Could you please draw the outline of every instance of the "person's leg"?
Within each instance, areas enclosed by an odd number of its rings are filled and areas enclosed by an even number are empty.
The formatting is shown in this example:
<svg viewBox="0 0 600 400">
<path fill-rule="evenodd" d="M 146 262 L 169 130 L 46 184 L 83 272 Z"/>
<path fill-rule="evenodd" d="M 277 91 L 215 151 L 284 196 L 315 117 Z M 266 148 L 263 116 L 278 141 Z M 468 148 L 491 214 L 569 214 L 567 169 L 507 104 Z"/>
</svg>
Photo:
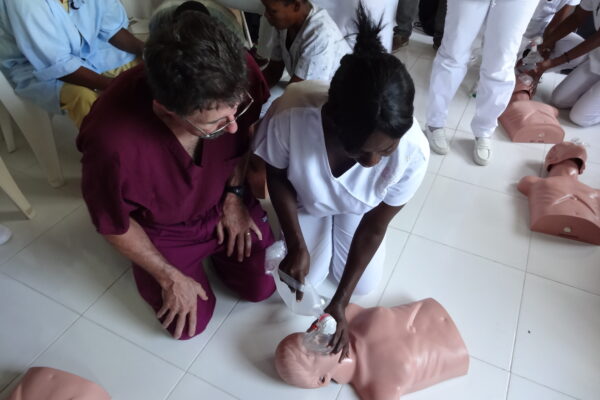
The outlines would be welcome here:
<svg viewBox="0 0 600 400">
<path fill-rule="evenodd" d="M 340 281 L 345 268 L 351 244 L 356 230 L 362 218 L 362 215 L 346 214 L 344 215 L 337 215 L 333 217 L 333 254 L 331 270 L 334 278 L 338 282 Z M 385 242 L 382 243 L 363 273 L 354 291 L 353 295 L 365 295 L 376 289 L 381 279 L 385 258 Z"/>
<path fill-rule="evenodd" d="M 408 43 L 408 39 L 412 32 L 412 26 L 418 10 L 419 0 L 399 0 L 396 12 L 396 26 L 394 29 L 394 50 Z"/>
<path fill-rule="evenodd" d="M 68 117 L 73 121 L 77 128 L 79 128 L 83 120 L 90 110 L 92 105 L 98 97 L 98 93 L 88 88 L 81 86 L 68 83 L 64 83 L 60 92 L 60 97 L 61 109 L 67 112 Z"/>
<path fill-rule="evenodd" d="M 449 105 L 466 73 L 472 44 L 480 30 L 489 8 L 489 1 L 459 0 L 448 0 L 444 36 L 440 47 L 434 60 L 432 70 L 430 82 L 427 116 L 427 126 L 441 128 L 445 126 Z"/>
<path fill-rule="evenodd" d="M 298 216 L 303 236 L 307 246 L 310 257 L 310 270 L 307 279 L 314 287 L 319 286 L 326 278 L 329 273 L 333 252 L 332 237 L 332 217 L 315 217 L 299 211 Z"/>
<path fill-rule="evenodd" d="M 600 75 L 595 75 L 596 81 L 577 101 L 572 108 L 569 115 L 572 122 L 580 126 L 585 127 L 592 126 L 600 123 Z"/>
<path fill-rule="evenodd" d="M 102 75 L 112 78 L 115 78 L 123 72 L 136 66 L 140 63 L 140 60 L 136 59 L 131 61 L 130 62 L 108 71 L 105 71 Z"/>
<path fill-rule="evenodd" d="M 205 291 L 208 298 L 206 302 L 198 297 L 197 306 L 197 321 L 196 330 L 193 336 L 188 335 L 187 323 L 179 340 L 186 340 L 203 332 L 208 324 L 213 314 L 216 302 L 215 296 L 203 268 L 203 259 L 213 251 L 215 246 L 211 243 L 195 243 L 191 241 L 184 242 L 178 241 L 164 241 L 158 242 L 153 242 L 165 259 L 187 276 L 201 284 Z M 158 313 L 163 303 L 161 287 L 153 277 L 140 267 L 133 264 L 133 273 L 138 290 L 142 298 Z M 176 327 L 175 321 L 167 329 L 172 336 Z"/>
<path fill-rule="evenodd" d="M 212 255 L 213 266 L 216 273 L 226 286 L 236 293 L 244 300 L 255 302 L 261 301 L 269 297 L 275 291 L 275 286 L 272 276 L 265 273 L 265 254 L 266 248 L 273 244 L 274 238 L 265 212 L 257 201 L 253 199 L 248 207 L 250 213 L 255 223 L 261 231 L 263 238 L 259 241 L 254 233 L 252 233 L 253 243 L 250 257 L 245 258 L 242 262 L 237 262 L 237 253 L 228 258 L 224 249 Z"/>
<path fill-rule="evenodd" d="M 494 1 L 485 22 L 484 39 L 479 83 L 476 100 L 476 112 L 471 124 L 472 131 L 476 137 L 491 137 L 497 126 L 497 119 L 505 109 L 512 94 L 515 82 L 514 67 L 522 37 L 534 11 L 538 4 L 538 0 L 505 0 L 503 1 Z"/>
<path fill-rule="evenodd" d="M 597 77 L 590 69 L 590 63 L 589 59 L 580 65 L 565 78 L 554 90 L 552 94 L 551 103 L 559 109 L 571 108 L 596 81 Z"/>
<path fill-rule="evenodd" d="M 440 47 L 442 39 L 444 35 L 444 26 L 447 9 L 447 0 L 439 0 L 434 22 L 433 46 L 436 50 Z"/>
</svg>

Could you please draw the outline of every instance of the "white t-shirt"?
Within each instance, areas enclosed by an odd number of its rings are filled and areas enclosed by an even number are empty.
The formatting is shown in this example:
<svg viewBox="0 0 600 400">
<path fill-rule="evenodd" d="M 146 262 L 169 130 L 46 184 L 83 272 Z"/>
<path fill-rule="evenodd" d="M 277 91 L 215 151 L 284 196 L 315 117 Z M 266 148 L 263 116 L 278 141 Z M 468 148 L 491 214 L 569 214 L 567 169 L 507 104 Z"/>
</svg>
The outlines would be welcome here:
<svg viewBox="0 0 600 400">
<path fill-rule="evenodd" d="M 539 3 L 526 30 L 524 37 L 530 40 L 538 36 L 542 36 L 546 28 L 556 13 L 562 9 L 566 5 L 575 6 L 579 4 L 581 0 L 539 0 Z"/>
<path fill-rule="evenodd" d="M 600 30 L 600 0 L 581 0 L 580 7 L 584 10 L 592 12 L 594 20 L 594 24 L 596 31 Z M 596 48 L 589 53 L 590 66 L 590 70 L 595 73 L 600 75 L 600 48 Z"/>
<path fill-rule="evenodd" d="M 284 95 L 275 101 L 258 128 L 254 143 L 254 152 L 274 168 L 287 169 L 287 176 L 296 191 L 299 210 L 318 217 L 340 214 L 355 214 L 362 215 L 383 202 L 391 206 L 399 206 L 408 202 L 416 192 L 424 177 L 429 159 L 429 146 L 426 138 L 415 119 L 412 126 L 403 136 L 396 151 L 371 168 L 364 167 L 357 163 L 337 179 L 332 175 L 327 154 L 322 126 L 321 109 L 327 100 L 328 85 L 324 82 L 307 81 L 289 85 Z"/>
<path fill-rule="evenodd" d="M 304 80 L 321 80 L 329 82 L 338 68 L 342 57 L 352 51 L 339 29 L 326 10 L 314 5 L 303 26 L 297 34 L 288 51 L 286 44 L 287 30 L 276 31 L 275 45 L 272 51 L 271 58 L 275 60 L 283 60 L 287 71 L 291 77 L 295 75 Z"/>
</svg>

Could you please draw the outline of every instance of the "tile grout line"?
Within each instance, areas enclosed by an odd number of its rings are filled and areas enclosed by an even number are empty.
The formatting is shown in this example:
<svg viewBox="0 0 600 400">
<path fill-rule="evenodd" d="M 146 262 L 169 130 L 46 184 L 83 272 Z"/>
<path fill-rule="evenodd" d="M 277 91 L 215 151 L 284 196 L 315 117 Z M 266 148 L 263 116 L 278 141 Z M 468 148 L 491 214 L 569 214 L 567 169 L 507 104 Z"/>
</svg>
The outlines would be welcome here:
<svg viewBox="0 0 600 400">
<path fill-rule="evenodd" d="M 552 391 L 568 397 L 575 400 L 579 400 L 580 399 L 572 395 L 568 394 L 556 389 L 541 383 L 533 380 L 524 376 L 514 373 L 511 372 L 511 375 L 518 377 L 527 381 L 543 387 L 548 389 Z"/>
<path fill-rule="evenodd" d="M 484 256 L 462 249 L 444 243 L 413 232 L 411 235 L 424 239 L 460 252 L 492 262 L 508 268 L 516 270 L 522 273 L 525 273 L 524 269 L 508 264 L 498 261 L 488 257 Z"/>
<path fill-rule="evenodd" d="M 402 249 L 390 273 L 388 280 L 384 286 L 380 294 L 376 303 L 376 305 L 379 305 L 389 285 L 393 275 L 400 261 L 408 243 L 410 239 L 411 233 L 408 233 L 408 237 L 407 237 Z"/>
<path fill-rule="evenodd" d="M 435 174 L 433 178 L 433 180 L 429 189 L 424 197 L 423 201 L 415 219 L 410 228 L 410 232 L 408 233 L 412 233 L 416 224 L 420 217 L 426 202 L 429 197 L 430 194 L 433 189 L 434 185 L 437 180 L 439 174 Z"/>
<path fill-rule="evenodd" d="M 531 243 L 533 234 L 530 230 L 529 235 L 529 240 L 527 254 L 527 260 L 526 262 L 521 291 L 521 295 L 517 315 L 517 319 L 515 327 L 514 335 L 512 343 L 512 352 L 510 361 L 509 366 L 509 378 L 508 382 L 506 395 L 508 400 L 508 396 L 509 394 L 512 381 L 512 369 L 514 365 L 515 354 L 518 335 L 521 322 L 521 314 L 523 309 L 523 305 L 525 292 L 525 287 L 527 280 L 527 273 L 531 251 Z"/>
<path fill-rule="evenodd" d="M 197 355 L 191 362 L 185 371 L 190 374 L 197 377 L 203 379 L 189 371 L 190 369 L 200 356 L 212 340 L 221 327 L 229 317 L 238 304 L 240 304 L 240 300 L 238 297 L 238 299 L 232 307 L 225 317 L 210 336 L 202 348 Z"/>
<path fill-rule="evenodd" d="M 0 263 L 0 268 L 10 262 L 28 247 L 38 240 L 41 236 L 46 234 L 53 228 L 78 211 L 82 207 L 86 204 L 82 202 L 82 204 L 77 205 L 74 209 L 69 212 L 60 219 L 46 228 L 36 235 L 20 249 L 14 254 L 5 260 Z"/>
</svg>

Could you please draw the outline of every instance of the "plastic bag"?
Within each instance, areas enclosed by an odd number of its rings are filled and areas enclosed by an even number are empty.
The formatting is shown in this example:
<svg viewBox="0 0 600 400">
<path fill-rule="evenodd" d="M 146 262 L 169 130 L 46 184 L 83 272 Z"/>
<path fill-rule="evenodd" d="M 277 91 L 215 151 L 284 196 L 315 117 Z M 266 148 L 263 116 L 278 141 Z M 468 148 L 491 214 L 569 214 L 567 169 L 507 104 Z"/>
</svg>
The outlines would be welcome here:
<svg viewBox="0 0 600 400">
<path fill-rule="evenodd" d="M 275 281 L 277 290 L 280 296 L 291 311 L 297 314 L 307 316 L 320 317 L 324 311 L 325 301 L 316 291 L 310 283 L 302 284 L 287 274 L 279 270 L 279 265 L 283 259 L 287 254 L 287 249 L 283 240 L 274 243 L 266 250 L 265 273 L 272 275 Z M 303 292 L 303 297 L 301 301 L 296 301 L 296 294 L 291 292 L 290 287 Z"/>
</svg>

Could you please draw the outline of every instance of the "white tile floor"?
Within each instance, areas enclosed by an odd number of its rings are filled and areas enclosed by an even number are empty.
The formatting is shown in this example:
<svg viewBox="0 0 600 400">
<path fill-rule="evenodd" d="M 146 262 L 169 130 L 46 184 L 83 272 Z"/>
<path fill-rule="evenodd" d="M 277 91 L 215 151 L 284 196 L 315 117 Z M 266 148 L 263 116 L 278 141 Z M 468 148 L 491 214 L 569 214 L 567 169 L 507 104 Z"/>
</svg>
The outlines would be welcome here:
<svg viewBox="0 0 600 400">
<path fill-rule="evenodd" d="M 474 77 L 470 73 L 451 107 L 449 122 L 452 152 L 446 156 L 433 155 L 426 178 L 417 195 L 393 222 L 387 234 L 388 251 L 384 278 L 376 293 L 355 301 L 366 306 L 399 304 L 431 296 L 437 298 L 453 316 L 471 353 L 471 368 L 468 375 L 405 397 L 412 400 L 440 399 L 481 400 L 488 399 L 533 400 L 600 399 L 600 247 L 532 233 L 527 229 L 527 201 L 515 190 L 515 183 L 522 175 L 539 173 L 548 145 L 510 144 L 499 128 L 495 140 L 495 157 L 490 167 L 477 167 L 471 162 L 469 124 L 475 102 L 467 96 Z M 171 340 L 161 329 L 148 306 L 137 295 L 127 262 L 94 233 L 79 191 L 79 169 L 73 129 L 60 118 L 55 123 L 67 185 L 51 190 L 24 140 L 17 136 L 18 151 L 8 155 L 2 142 L 0 153 L 37 212 L 35 220 L 25 221 L 4 194 L 0 194 L 0 220 L 14 231 L 14 237 L 0 249 L 0 399 L 5 397 L 22 372 L 32 365 L 46 365 L 68 370 L 100 383 L 117 400 L 254 399 L 356 399 L 350 388 L 333 385 L 316 391 L 292 388 L 278 380 L 273 365 L 273 352 L 278 341 L 290 332 L 304 329 L 311 320 L 292 316 L 276 296 L 261 304 L 243 303 L 212 279 L 219 300 L 214 317 L 205 334 L 185 343 Z M 398 54 L 410 70 L 417 86 L 416 115 L 424 123 L 428 79 L 434 53 L 426 39 L 416 34 L 410 45 Z M 563 120 L 568 139 L 577 137 L 587 142 L 590 162 L 582 181 L 600 188 L 600 127 L 581 129 Z M 539 89 L 539 98 L 547 98 L 560 77 L 547 76 Z M 321 290 L 327 295 L 334 289 L 328 282 Z"/>
</svg>

